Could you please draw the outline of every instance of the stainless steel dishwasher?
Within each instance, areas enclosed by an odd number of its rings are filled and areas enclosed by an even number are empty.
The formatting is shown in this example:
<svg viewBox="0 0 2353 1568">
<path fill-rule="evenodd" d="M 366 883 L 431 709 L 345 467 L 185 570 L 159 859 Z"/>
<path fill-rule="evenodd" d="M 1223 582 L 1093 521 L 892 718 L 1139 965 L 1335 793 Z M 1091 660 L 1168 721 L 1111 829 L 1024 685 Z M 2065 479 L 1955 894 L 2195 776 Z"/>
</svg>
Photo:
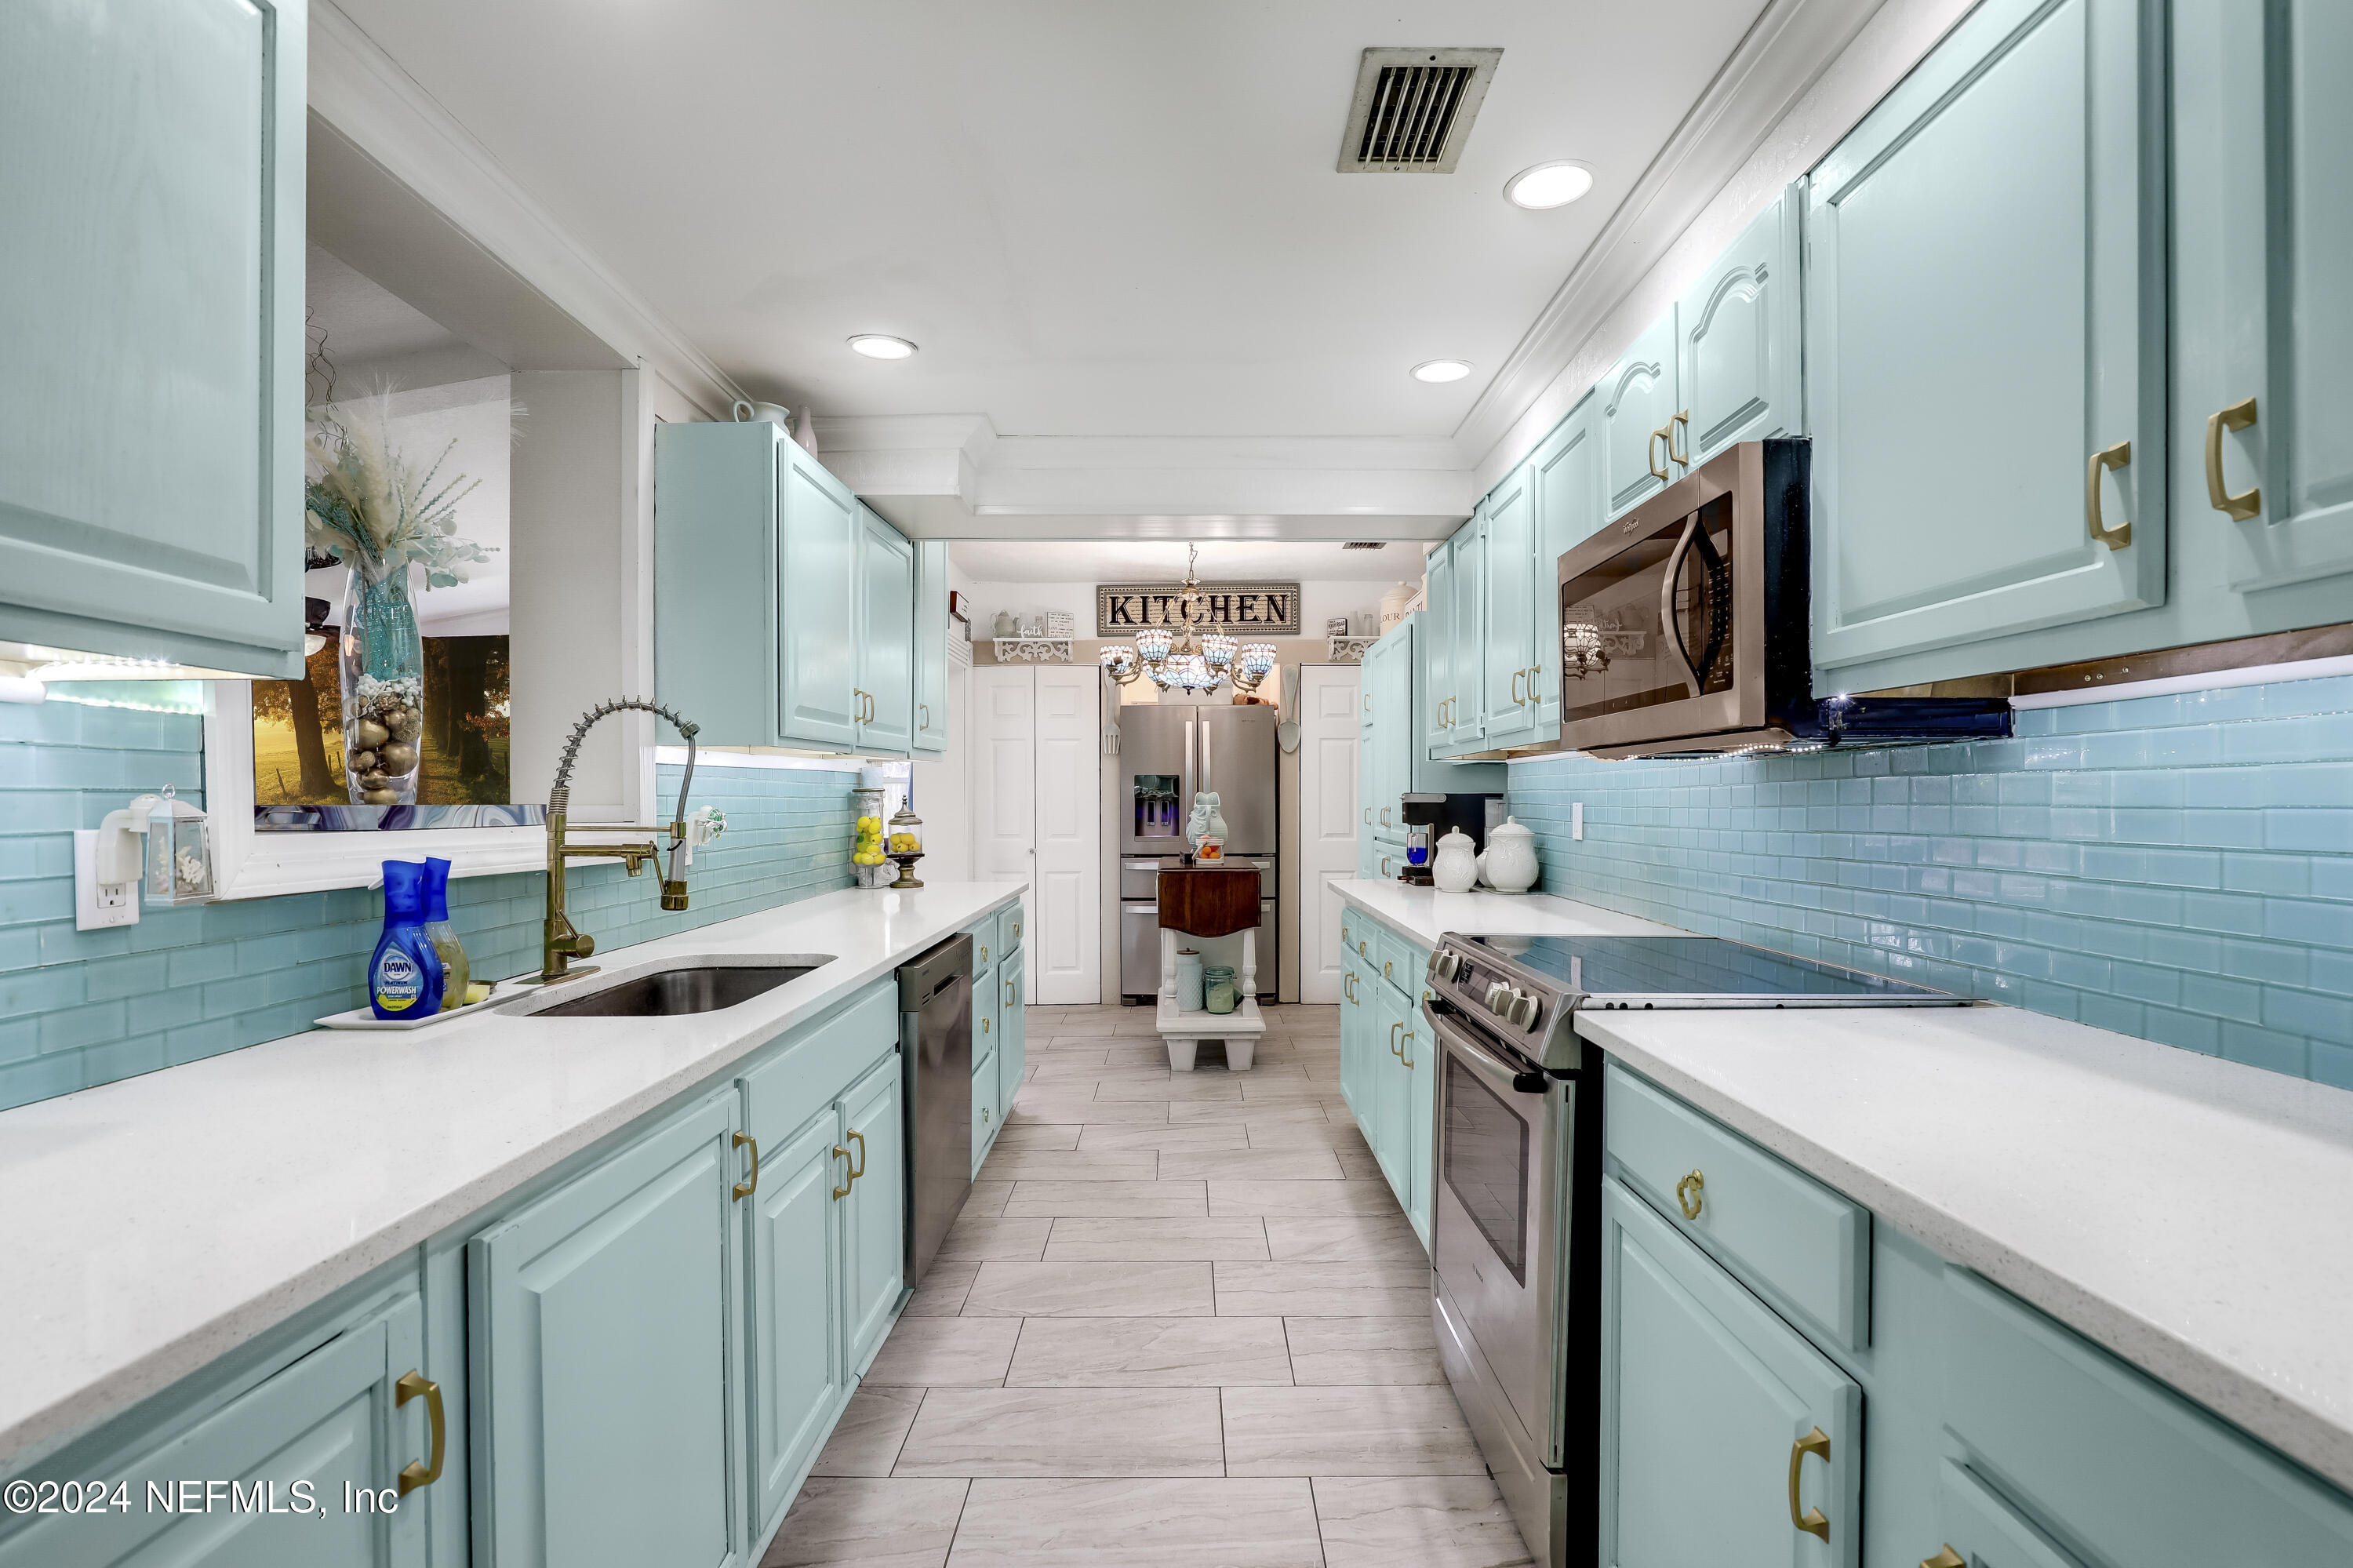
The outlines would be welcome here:
<svg viewBox="0 0 2353 1568">
<path fill-rule="evenodd" d="M 906 1227 L 906 1284 L 913 1288 L 927 1270 L 970 1192 L 973 943 L 968 934 L 959 932 L 897 969 L 900 991 L 910 1212 Z"/>
</svg>

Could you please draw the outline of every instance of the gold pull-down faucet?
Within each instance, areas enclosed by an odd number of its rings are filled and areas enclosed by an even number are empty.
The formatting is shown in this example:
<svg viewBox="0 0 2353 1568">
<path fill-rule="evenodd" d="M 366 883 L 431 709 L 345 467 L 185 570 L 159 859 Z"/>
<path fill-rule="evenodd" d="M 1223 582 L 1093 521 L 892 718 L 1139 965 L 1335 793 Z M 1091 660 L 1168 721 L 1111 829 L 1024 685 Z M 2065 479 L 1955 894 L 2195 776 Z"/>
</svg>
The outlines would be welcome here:
<svg viewBox="0 0 2353 1568">
<path fill-rule="evenodd" d="M 665 912 L 687 909 L 690 896 L 678 851 L 687 841 L 686 804 L 695 764 L 697 726 L 681 718 L 670 708 L 639 699 L 623 698 L 601 705 L 586 713 L 571 732 L 563 751 L 547 806 L 547 880 L 541 984 L 549 984 L 595 972 L 596 966 L 571 969 L 572 959 L 589 958 L 595 951 L 594 938 L 574 927 L 566 914 L 565 861 L 573 857 L 617 858 L 624 861 L 628 876 L 639 875 L 647 860 L 653 861 L 661 882 L 659 903 Z M 661 850 L 650 840 L 617 844 L 567 844 L 568 780 L 585 736 L 596 721 L 622 710 L 645 711 L 668 719 L 687 742 L 688 756 L 672 821 L 669 824 L 668 869 L 664 873 Z M 661 827 L 585 824 L 581 831 L 660 833 Z"/>
</svg>

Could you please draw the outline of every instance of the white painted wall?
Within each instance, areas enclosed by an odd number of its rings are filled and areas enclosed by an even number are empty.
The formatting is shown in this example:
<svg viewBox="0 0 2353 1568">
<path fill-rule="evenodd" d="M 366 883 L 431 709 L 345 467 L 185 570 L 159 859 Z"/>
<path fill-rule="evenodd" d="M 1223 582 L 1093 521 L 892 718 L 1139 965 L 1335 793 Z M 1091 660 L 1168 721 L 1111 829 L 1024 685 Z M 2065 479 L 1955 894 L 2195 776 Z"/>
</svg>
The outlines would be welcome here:
<svg viewBox="0 0 2353 1568">
<path fill-rule="evenodd" d="M 972 763 L 973 747 L 972 669 L 960 660 L 954 644 L 961 630 L 951 621 L 948 668 L 948 743 L 944 756 L 937 761 L 917 759 L 913 766 L 918 813 L 923 818 L 926 856 L 923 875 L 945 882 L 976 880 L 974 844 Z M 969 595 L 971 581 L 950 561 L 948 584 L 952 592 Z"/>
</svg>

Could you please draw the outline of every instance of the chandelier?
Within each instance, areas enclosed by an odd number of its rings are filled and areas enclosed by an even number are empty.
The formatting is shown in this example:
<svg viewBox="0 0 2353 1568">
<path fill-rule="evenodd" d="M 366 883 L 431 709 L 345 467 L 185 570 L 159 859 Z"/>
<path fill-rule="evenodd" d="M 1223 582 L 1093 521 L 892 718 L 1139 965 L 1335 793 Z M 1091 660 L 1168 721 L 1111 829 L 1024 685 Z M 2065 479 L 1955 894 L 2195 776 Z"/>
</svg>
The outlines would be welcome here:
<svg viewBox="0 0 2353 1568">
<path fill-rule="evenodd" d="M 1274 646 L 1265 642 L 1240 643 L 1222 631 L 1196 632 L 1209 620 L 1208 597 L 1200 591 L 1196 572 L 1198 548 L 1188 545 L 1188 562 L 1183 584 L 1168 613 L 1177 630 L 1153 626 L 1137 631 L 1133 645 L 1105 644 L 1099 658 L 1103 671 L 1123 686 L 1143 676 L 1150 679 L 1159 690 L 1208 694 L 1229 679 L 1238 693 L 1253 694 L 1278 661 Z"/>
</svg>

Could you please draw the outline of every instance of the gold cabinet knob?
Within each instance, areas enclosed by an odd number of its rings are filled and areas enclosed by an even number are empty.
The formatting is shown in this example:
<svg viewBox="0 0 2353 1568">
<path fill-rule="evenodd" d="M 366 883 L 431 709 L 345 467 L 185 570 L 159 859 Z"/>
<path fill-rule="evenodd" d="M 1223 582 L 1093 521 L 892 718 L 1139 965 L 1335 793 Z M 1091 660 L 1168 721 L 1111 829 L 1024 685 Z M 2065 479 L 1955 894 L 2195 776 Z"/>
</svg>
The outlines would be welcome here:
<svg viewBox="0 0 2353 1568">
<path fill-rule="evenodd" d="M 1819 1508 L 1808 1509 L 1801 1515 L 1799 1510 L 1799 1483 L 1802 1462 L 1809 1454 L 1814 1455 L 1828 1463 L 1831 1454 L 1831 1438 L 1816 1425 L 1808 1435 L 1792 1442 L 1788 1472 L 1788 1501 L 1792 1527 L 1828 1542 L 1830 1536 L 1830 1522 Z"/>
<path fill-rule="evenodd" d="M 1675 1192 L 1681 1211 L 1687 1221 L 1695 1222 L 1699 1217 L 1704 1203 L 1704 1177 L 1701 1171 L 1695 1169 L 1676 1183 Z"/>
</svg>

